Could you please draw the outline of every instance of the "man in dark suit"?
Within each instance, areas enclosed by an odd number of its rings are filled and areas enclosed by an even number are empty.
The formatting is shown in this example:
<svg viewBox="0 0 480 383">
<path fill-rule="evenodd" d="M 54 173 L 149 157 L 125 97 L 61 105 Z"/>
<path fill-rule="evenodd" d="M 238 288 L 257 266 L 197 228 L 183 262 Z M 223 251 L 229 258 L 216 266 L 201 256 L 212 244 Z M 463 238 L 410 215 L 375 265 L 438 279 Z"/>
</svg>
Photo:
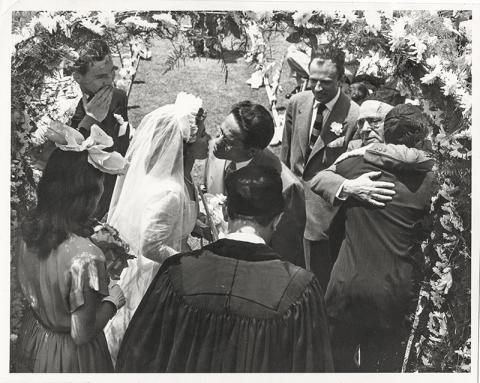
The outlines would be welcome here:
<svg viewBox="0 0 480 383">
<path fill-rule="evenodd" d="M 225 194 L 224 181 L 227 174 L 246 166 L 265 166 L 273 168 L 281 175 L 283 186 L 283 194 L 285 202 L 285 209 L 272 237 L 271 246 L 276 251 L 286 260 L 300 266 L 304 267 L 303 235 L 305 224 L 305 204 L 303 188 L 302 184 L 292 173 L 267 147 L 274 133 L 274 124 L 271 115 L 263 106 L 246 101 L 234 105 L 220 127 L 220 135 L 216 138 L 214 147 L 210 154 L 206 165 L 205 184 L 209 193 L 214 194 Z"/>
<path fill-rule="evenodd" d="M 95 124 L 104 130 L 107 134 L 113 138 L 114 143 L 112 147 L 105 149 L 109 151 L 116 151 L 125 156 L 129 144 L 130 128 L 128 123 L 127 108 L 128 100 L 125 92 L 112 86 L 115 73 L 115 68 L 112 61 L 108 46 L 103 40 L 91 40 L 80 50 L 78 58 L 74 66 L 73 77 L 80 87 L 82 92 L 82 97 L 71 120 L 71 126 L 79 131 L 87 138 L 90 133 L 90 127 Z M 100 219 L 107 213 L 115 184 L 116 176 L 106 174 L 104 178 L 104 190 L 95 216 Z"/>
<path fill-rule="evenodd" d="M 358 105 L 347 97 L 340 89 L 341 83 L 344 76 L 344 59 L 342 53 L 326 57 L 314 56 L 309 67 L 309 87 L 311 91 L 300 92 L 292 97 L 287 107 L 282 148 L 282 160 L 304 184 L 306 205 L 305 250 L 306 264 L 316 275 L 323 287 L 328 283 L 328 274 L 321 258 L 329 254 L 329 240 L 326 230 L 325 223 L 330 223 L 329 215 L 333 214 L 331 206 L 324 200 L 310 190 L 307 183 L 314 175 L 330 166 L 340 154 L 344 152 L 346 146 L 345 135 L 354 136 L 351 132 L 355 130 L 359 109 Z"/>
<path fill-rule="evenodd" d="M 433 175 L 431 169 L 434 161 L 425 162 L 415 169 L 380 153 L 368 156 L 352 157 L 337 163 L 336 172 L 349 180 L 369 172 L 381 172 L 380 181 L 395 183 L 395 196 L 383 207 L 373 206 L 368 202 L 353 198 L 346 201 L 343 206 L 345 210 L 345 236 L 327 288 L 326 297 L 327 309 L 333 328 L 332 334 L 336 371 L 352 371 L 398 371 L 402 364 L 405 338 L 408 332 L 403 320 L 415 306 L 417 284 L 420 280 L 422 262 L 420 247 L 425 232 L 424 221 L 430 207 Z M 398 105 L 387 114 L 384 124 L 384 139 L 387 144 L 404 145 L 409 148 L 421 148 L 428 131 L 420 110 L 411 105 Z M 361 356 L 356 366 L 354 362 L 354 352 Z"/>
</svg>

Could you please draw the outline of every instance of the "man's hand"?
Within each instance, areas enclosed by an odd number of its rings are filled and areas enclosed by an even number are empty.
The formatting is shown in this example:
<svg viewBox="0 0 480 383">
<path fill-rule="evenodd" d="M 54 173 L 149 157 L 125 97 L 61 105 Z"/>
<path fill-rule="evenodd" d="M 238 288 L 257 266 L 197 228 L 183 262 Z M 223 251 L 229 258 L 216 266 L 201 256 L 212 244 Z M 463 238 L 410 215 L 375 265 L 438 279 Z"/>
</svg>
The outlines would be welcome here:
<svg viewBox="0 0 480 383">
<path fill-rule="evenodd" d="M 395 194 L 394 188 L 395 184 L 390 182 L 376 181 L 373 180 L 381 176 L 381 171 L 373 172 L 366 173 L 352 180 L 345 180 L 341 194 L 342 197 L 353 197 L 361 201 L 363 201 L 377 207 L 384 207 L 386 202 L 390 202 Z"/>
<path fill-rule="evenodd" d="M 95 119 L 96 121 L 101 122 L 105 119 L 108 113 L 112 99 L 113 93 L 113 86 L 106 86 L 101 89 L 93 96 L 91 100 L 87 102 L 85 94 L 83 97 L 83 104 L 87 115 Z"/>
</svg>

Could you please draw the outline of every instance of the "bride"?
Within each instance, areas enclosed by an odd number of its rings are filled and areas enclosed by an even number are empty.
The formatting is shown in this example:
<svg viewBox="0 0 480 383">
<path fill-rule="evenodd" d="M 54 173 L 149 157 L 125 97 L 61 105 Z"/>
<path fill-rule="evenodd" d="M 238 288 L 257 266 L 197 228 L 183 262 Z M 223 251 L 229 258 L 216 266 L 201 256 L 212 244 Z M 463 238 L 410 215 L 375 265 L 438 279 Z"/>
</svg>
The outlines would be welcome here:
<svg viewBox="0 0 480 383">
<path fill-rule="evenodd" d="M 175 103 L 163 106 L 146 115 L 137 129 L 126 156 L 130 163 L 127 174 L 117 179 L 108 216 L 108 223 L 115 227 L 130 246 L 136 257 L 122 273 L 119 284 L 128 298 L 128 302 L 105 328 L 106 339 L 113 359 L 115 361 L 125 331 L 136 309 L 162 262 L 171 255 L 188 250 L 187 239 L 194 227 L 197 219 L 198 205 L 190 172 L 196 159 L 203 159 L 207 158 L 209 136 L 205 130 L 204 120 L 205 116 L 200 98 L 183 92 L 178 95 Z"/>
</svg>

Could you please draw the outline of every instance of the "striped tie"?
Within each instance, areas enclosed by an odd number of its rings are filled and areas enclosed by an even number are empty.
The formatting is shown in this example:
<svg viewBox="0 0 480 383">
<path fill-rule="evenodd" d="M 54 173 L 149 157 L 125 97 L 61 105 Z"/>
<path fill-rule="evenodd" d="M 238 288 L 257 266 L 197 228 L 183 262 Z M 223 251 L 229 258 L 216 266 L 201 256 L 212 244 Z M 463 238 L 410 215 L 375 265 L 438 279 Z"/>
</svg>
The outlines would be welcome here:
<svg viewBox="0 0 480 383">
<path fill-rule="evenodd" d="M 321 133 L 323 122 L 323 112 L 326 108 L 327 107 L 323 104 L 319 103 L 317 107 L 317 111 L 310 138 L 306 159 L 308 159 L 309 156 L 317 140 Z"/>
</svg>

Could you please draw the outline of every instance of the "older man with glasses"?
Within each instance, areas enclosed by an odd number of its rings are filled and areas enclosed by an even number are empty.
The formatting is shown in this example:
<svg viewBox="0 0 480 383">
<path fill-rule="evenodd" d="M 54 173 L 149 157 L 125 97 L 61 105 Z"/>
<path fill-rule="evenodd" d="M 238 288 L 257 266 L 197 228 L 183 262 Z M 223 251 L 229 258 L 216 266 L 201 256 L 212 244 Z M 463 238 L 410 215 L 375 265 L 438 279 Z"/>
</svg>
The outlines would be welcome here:
<svg viewBox="0 0 480 383">
<path fill-rule="evenodd" d="M 342 214 L 338 214 L 339 206 L 347 200 L 352 198 L 375 207 L 385 207 L 395 194 L 394 183 L 378 180 L 382 173 L 381 171 L 368 172 L 352 179 L 347 179 L 336 173 L 336 164 L 345 158 L 357 155 L 362 155 L 368 150 L 382 164 L 415 168 L 417 163 L 425 160 L 425 155 L 417 149 L 384 144 L 384 118 L 393 106 L 382 101 L 373 99 L 368 99 L 362 103 L 357 122 L 357 136 L 360 137 L 349 142 L 348 151 L 338 158 L 332 166 L 316 174 L 310 182 L 311 190 L 330 203 L 335 210 L 330 220 L 324 220 L 322 229 L 330 238 L 329 253 L 325 253 L 311 262 L 310 267 L 315 274 L 321 276 L 321 283 L 327 285 L 329 280 L 332 268 L 337 256 L 344 232 Z"/>
<path fill-rule="evenodd" d="M 401 103 L 389 111 L 383 122 L 375 121 L 373 116 L 364 118 L 362 141 L 376 140 L 378 135 L 388 144 L 373 144 L 388 149 L 395 148 L 404 153 L 406 160 L 414 160 L 411 164 L 394 161 L 390 154 L 383 157 L 381 149 L 372 152 L 369 148 L 363 156 L 353 156 L 337 162 L 336 172 L 348 179 L 375 172 L 381 173 L 380 180 L 395 184 L 395 196 L 381 208 L 357 199 L 349 198 L 342 206 L 345 233 L 338 256 L 332 271 L 325 297 L 332 333 L 333 346 L 336 372 L 395 372 L 401 369 L 409 325 L 404 318 L 412 312 L 415 306 L 424 261 L 420 245 L 428 234 L 429 228 L 427 218 L 431 202 L 433 175 L 432 171 L 433 161 L 423 150 L 428 142 L 429 122 L 418 107 Z"/>
</svg>

